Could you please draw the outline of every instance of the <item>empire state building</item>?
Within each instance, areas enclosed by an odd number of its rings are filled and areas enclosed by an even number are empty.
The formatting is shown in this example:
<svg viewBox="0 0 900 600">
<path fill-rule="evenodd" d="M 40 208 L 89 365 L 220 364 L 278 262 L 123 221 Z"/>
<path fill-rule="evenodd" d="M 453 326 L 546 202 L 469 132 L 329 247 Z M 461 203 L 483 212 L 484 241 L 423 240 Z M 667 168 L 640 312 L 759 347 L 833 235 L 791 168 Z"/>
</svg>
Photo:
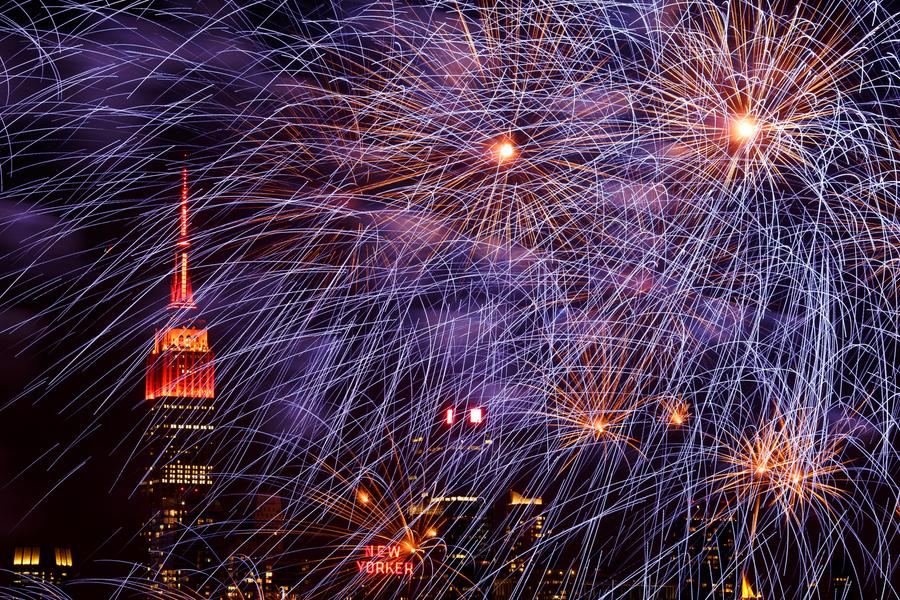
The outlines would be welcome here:
<svg viewBox="0 0 900 600">
<path fill-rule="evenodd" d="M 214 521 L 209 492 L 213 482 L 211 452 L 215 403 L 214 358 L 204 321 L 197 320 L 189 269 L 188 202 L 187 170 L 182 170 L 179 230 L 171 287 L 168 324 L 156 331 L 146 367 L 146 400 L 150 403 L 151 421 L 145 435 L 147 468 L 143 485 L 151 512 L 144 532 L 149 547 L 151 576 L 161 589 L 204 592 L 211 583 L 211 572 L 220 562 L 203 539 L 203 533 Z"/>
</svg>

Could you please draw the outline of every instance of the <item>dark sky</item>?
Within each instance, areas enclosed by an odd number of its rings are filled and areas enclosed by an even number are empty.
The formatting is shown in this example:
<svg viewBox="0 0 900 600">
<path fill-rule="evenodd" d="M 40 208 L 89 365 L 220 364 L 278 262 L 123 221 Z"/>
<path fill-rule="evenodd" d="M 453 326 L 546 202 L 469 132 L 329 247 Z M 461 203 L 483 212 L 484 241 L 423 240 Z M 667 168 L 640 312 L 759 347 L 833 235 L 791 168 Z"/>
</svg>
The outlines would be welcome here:
<svg viewBox="0 0 900 600">
<path fill-rule="evenodd" d="M 40 297 L 15 298 L 2 312 L 5 331 L 0 338 L 8 353 L 0 368 L 5 406 L 0 424 L 0 504 L 0 536 L 5 548 L 15 544 L 72 544 L 79 565 L 91 558 L 133 557 L 130 540 L 143 516 L 140 495 L 133 493 L 140 476 L 140 461 L 131 460 L 146 411 L 140 360 L 125 372 L 120 361 L 124 355 L 136 356 L 149 351 L 153 330 L 133 306 L 133 318 L 128 314 L 130 298 L 110 295 L 102 308 L 92 302 L 72 304 L 73 311 L 86 311 L 76 322 L 56 328 L 48 311 L 56 307 L 57 298 L 69 296 L 64 286 L 71 285 L 74 271 L 90 275 L 92 261 L 102 258 L 104 243 L 122 233 L 114 223 L 103 226 L 103 236 L 86 231 L 77 231 L 54 243 L 50 254 L 37 250 L 20 254 L 18 261 L 4 263 L 9 282 L 34 255 L 45 264 L 29 273 L 26 287 L 17 282 L 12 290 L 36 289 L 43 285 L 56 286 Z M 25 212 L 4 229 L 4 244 L 28 244 L 54 225 Z M 142 304 L 143 312 L 162 311 L 168 298 L 168 289 L 160 283 L 171 261 L 167 260 L 143 275 L 150 292 Z M 75 368 L 67 366 L 74 352 L 100 333 L 115 340 L 112 349 L 103 350 Z M 177 170 L 167 193 L 177 199 Z M 29 169 L 18 171 L 7 183 L 22 179 Z M 7 288 L 7 298 L 16 293 Z M 62 372 L 58 382 L 51 379 Z"/>
</svg>

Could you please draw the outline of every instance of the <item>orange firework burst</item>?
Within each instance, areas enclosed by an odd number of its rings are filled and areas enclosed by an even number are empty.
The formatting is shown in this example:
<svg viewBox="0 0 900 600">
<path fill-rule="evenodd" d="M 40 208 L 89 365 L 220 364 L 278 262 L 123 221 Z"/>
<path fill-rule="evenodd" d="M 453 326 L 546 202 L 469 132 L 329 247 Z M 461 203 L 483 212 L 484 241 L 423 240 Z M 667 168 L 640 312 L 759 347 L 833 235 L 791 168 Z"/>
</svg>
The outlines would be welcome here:
<svg viewBox="0 0 900 600">
<path fill-rule="evenodd" d="M 818 10 L 807 4 L 754 5 L 736 0 L 724 5 L 706 0 L 673 3 L 662 16 L 663 58 L 649 77 L 648 107 L 663 142 L 669 145 L 668 156 L 676 180 L 686 185 L 728 184 L 736 177 L 781 179 L 791 167 L 817 168 L 817 150 L 827 144 L 825 140 L 843 138 L 835 124 L 844 105 L 842 96 L 865 48 L 865 39 L 854 39 L 846 34 L 854 19 L 839 8 Z"/>
<path fill-rule="evenodd" d="M 751 531 L 755 531 L 760 507 L 768 505 L 779 506 L 784 516 L 799 520 L 808 508 L 819 514 L 834 514 L 831 501 L 844 497 L 844 492 L 835 484 L 847 470 L 841 458 L 845 440 L 843 435 L 833 435 L 819 429 L 817 418 L 800 414 L 787 419 L 781 417 L 763 422 L 747 436 L 730 436 L 721 442 L 718 457 L 729 468 L 711 478 L 719 491 L 735 501 L 728 501 L 732 507 L 743 504 L 753 506 L 753 514 Z"/>
<path fill-rule="evenodd" d="M 630 434 L 634 431 L 640 408 L 656 399 L 651 390 L 659 368 L 659 356 L 647 349 L 646 345 L 618 340 L 614 342 L 592 344 L 582 351 L 576 363 L 566 369 L 560 380 L 551 391 L 550 422 L 560 429 L 559 439 L 563 447 L 582 446 L 586 444 L 600 444 L 611 447 L 628 447 L 639 451 L 639 441 Z"/>
<path fill-rule="evenodd" d="M 606 64 L 614 59 L 595 52 L 595 39 L 578 14 L 544 4 L 539 8 L 522 6 L 473 8 L 423 16 L 411 11 L 388 31 L 366 32 L 367 44 L 361 49 L 334 35 L 316 45 L 321 58 L 307 66 L 317 79 L 298 92 L 305 100 L 294 105 L 296 126 L 289 127 L 305 177 L 327 182 L 326 198 L 358 198 L 374 206 L 426 212 L 442 220 L 458 236 L 460 232 L 486 243 L 531 245 L 559 239 L 585 209 L 585 199 L 594 197 L 597 180 L 616 171 L 627 136 L 628 91 L 613 82 Z M 357 35 L 348 21 L 346 33 Z"/>
<path fill-rule="evenodd" d="M 661 403 L 664 420 L 668 426 L 675 428 L 681 427 L 687 422 L 691 415 L 690 410 L 690 404 L 679 396 L 672 398 L 662 398 Z"/>
</svg>

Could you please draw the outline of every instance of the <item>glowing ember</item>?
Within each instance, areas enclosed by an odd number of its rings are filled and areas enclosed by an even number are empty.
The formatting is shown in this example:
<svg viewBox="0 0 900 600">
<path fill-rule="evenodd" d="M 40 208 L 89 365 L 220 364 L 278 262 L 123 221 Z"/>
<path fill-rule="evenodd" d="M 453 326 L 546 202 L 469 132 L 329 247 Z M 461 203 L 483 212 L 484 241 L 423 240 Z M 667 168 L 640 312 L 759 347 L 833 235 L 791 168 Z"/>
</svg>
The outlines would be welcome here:
<svg viewBox="0 0 900 600">
<path fill-rule="evenodd" d="M 498 157 L 500 161 L 505 161 L 514 158 L 516 153 L 515 148 L 512 143 L 508 142 L 502 142 L 497 146 L 496 150 Z"/>
<path fill-rule="evenodd" d="M 753 118 L 745 116 L 736 120 L 733 125 L 733 136 L 740 141 L 749 141 L 755 137 L 759 130 L 759 125 Z"/>
</svg>

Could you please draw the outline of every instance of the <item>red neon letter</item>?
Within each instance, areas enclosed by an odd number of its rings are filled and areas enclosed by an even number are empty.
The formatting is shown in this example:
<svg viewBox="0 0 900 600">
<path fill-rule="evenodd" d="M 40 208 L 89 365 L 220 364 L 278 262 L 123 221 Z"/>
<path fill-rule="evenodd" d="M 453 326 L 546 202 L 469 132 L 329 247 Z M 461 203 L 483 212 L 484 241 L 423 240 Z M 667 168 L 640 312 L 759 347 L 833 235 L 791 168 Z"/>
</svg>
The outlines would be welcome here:
<svg viewBox="0 0 900 600">
<path fill-rule="evenodd" d="M 483 411 L 481 407 L 475 408 L 470 409 L 469 420 L 471 424 L 478 424 L 482 423 L 483 419 Z"/>
</svg>

